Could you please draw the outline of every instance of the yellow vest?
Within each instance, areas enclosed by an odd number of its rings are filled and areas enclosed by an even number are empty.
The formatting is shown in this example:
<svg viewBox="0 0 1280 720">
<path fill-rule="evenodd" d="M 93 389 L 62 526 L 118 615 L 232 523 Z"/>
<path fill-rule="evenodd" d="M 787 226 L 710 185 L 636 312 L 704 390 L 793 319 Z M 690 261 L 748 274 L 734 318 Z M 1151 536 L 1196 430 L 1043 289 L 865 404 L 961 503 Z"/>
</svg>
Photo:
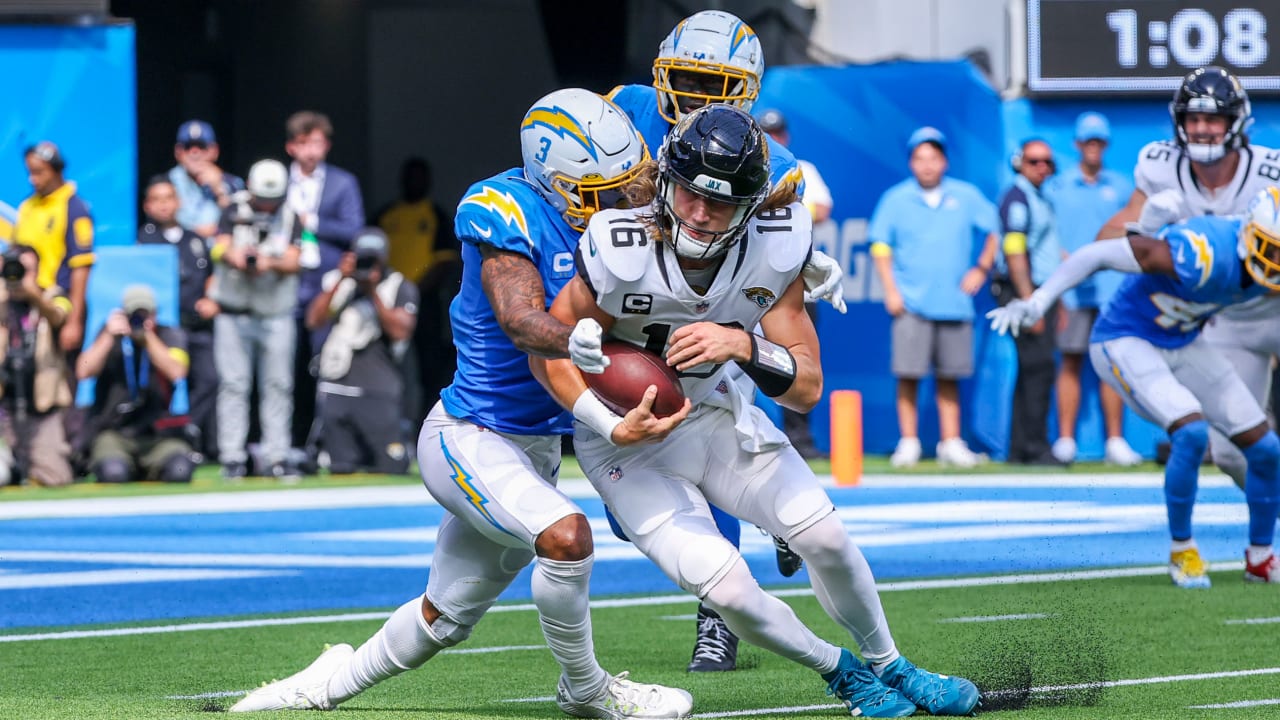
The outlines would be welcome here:
<svg viewBox="0 0 1280 720">
<path fill-rule="evenodd" d="M 39 285 L 44 289 L 58 284 L 69 288 L 69 271 L 61 273 L 64 263 L 68 269 L 91 266 L 94 261 L 93 252 L 94 226 L 85 203 L 77 196 L 75 183 L 67 182 L 47 196 L 32 195 L 21 203 L 13 236 L 14 243 L 33 247 L 39 256 Z"/>
<path fill-rule="evenodd" d="M 435 248 L 440 219 L 432 202 L 427 198 L 413 203 L 398 202 L 391 206 L 379 219 L 379 226 L 387 234 L 389 242 L 388 265 L 415 284 L 435 263 L 448 256 L 456 256 L 455 252 L 450 250 L 437 253 Z"/>
</svg>

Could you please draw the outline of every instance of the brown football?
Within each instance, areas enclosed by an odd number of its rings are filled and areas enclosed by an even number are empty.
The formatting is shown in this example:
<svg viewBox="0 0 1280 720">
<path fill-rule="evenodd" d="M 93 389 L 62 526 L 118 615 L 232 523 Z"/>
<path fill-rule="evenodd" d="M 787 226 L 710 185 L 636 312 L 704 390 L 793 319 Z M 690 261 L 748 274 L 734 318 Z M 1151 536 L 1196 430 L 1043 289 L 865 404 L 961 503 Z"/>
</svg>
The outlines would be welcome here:
<svg viewBox="0 0 1280 720">
<path fill-rule="evenodd" d="M 603 354 L 610 358 L 610 364 L 602 374 L 583 373 L 587 385 L 606 406 L 619 415 L 624 415 L 629 410 L 638 406 L 648 386 L 653 385 L 658 389 L 652 411 L 656 417 L 666 417 L 679 411 L 684 406 L 685 396 L 676 371 L 659 356 L 644 349 L 621 341 L 605 341 L 602 346 Z"/>
</svg>

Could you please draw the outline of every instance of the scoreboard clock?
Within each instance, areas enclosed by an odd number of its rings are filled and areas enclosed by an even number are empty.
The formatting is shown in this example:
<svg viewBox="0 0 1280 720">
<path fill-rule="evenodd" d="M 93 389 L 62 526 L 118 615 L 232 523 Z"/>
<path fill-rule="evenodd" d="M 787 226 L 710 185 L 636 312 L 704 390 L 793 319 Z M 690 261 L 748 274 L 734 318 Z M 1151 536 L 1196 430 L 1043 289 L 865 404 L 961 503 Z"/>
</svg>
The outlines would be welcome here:
<svg viewBox="0 0 1280 720">
<path fill-rule="evenodd" d="M 1027 82 L 1030 93 L 1171 93 L 1190 70 L 1207 65 L 1220 65 L 1239 77 L 1247 90 L 1280 93 L 1280 1 L 1270 0 L 1027 0 Z"/>
</svg>

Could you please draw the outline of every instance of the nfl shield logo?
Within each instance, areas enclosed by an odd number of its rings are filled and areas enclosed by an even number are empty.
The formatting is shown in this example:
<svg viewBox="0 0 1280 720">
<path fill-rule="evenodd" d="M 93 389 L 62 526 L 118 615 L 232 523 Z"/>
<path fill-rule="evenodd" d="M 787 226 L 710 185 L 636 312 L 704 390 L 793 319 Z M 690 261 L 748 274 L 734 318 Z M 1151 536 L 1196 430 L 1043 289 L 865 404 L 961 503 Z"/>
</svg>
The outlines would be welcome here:
<svg viewBox="0 0 1280 720">
<path fill-rule="evenodd" d="M 615 466 L 609 470 L 608 476 L 610 480 L 615 482 L 619 480 L 623 477 L 623 472 L 620 466 Z"/>
<path fill-rule="evenodd" d="M 709 310 L 710 304 L 708 301 L 701 301 L 695 305 L 694 309 L 696 313 L 701 314 L 706 312 Z"/>
</svg>

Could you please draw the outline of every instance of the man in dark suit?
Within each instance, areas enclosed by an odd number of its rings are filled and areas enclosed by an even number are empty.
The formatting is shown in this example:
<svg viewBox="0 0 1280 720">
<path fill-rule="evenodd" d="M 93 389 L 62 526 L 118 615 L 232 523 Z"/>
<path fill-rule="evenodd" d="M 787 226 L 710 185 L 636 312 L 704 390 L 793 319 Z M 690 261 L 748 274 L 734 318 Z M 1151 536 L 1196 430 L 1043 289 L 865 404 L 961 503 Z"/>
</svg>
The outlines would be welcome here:
<svg viewBox="0 0 1280 720">
<path fill-rule="evenodd" d="M 314 338 L 304 325 L 304 311 L 320 291 L 321 278 L 327 272 L 336 268 L 343 253 L 349 251 L 352 239 L 366 221 L 359 183 L 352 174 L 325 161 L 331 146 L 333 127 L 326 114 L 310 111 L 300 111 L 290 116 L 286 123 L 286 151 L 293 161 L 290 167 L 287 206 L 297 216 L 303 230 L 300 261 L 302 269 L 299 287 L 297 349 L 295 366 L 294 409 L 292 433 L 294 447 L 305 447 L 314 416 L 316 384 L 311 364 L 324 339 L 320 332 Z"/>
</svg>

